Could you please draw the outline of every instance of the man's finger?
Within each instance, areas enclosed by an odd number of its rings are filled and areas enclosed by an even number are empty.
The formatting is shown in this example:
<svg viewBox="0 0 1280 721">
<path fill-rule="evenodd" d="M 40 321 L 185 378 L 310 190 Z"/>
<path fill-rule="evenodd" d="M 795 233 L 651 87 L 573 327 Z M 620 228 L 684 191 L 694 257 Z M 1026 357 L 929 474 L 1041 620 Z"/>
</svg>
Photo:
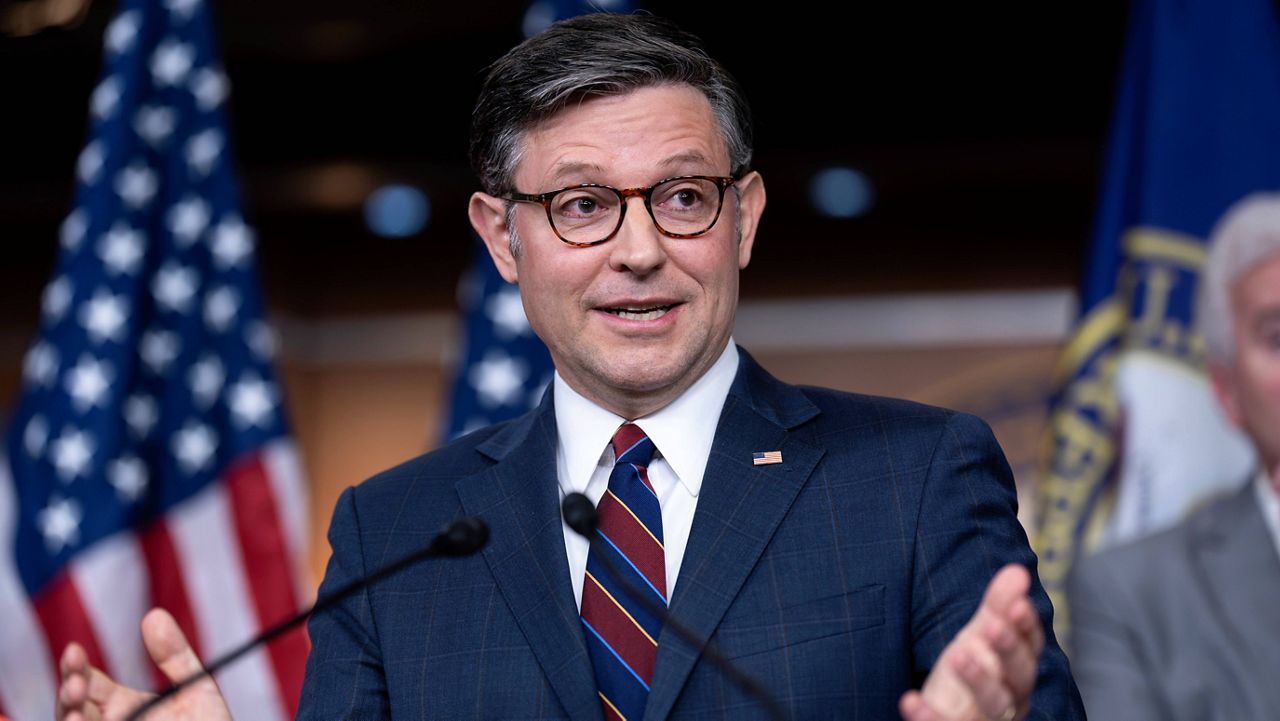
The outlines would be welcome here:
<svg viewBox="0 0 1280 721">
<path fill-rule="evenodd" d="M 1030 588 L 1030 576 L 1028 571 L 1019 564 L 1009 564 L 1004 567 L 996 574 L 988 585 L 979 608 L 986 607 L 1001 615 L 1005 615 L 1015 600 L 1026 597 Z"/>
<path fill-rule="evenodd" d="M 965 650 L 956 654 L 952 662 L 954 670 L 960 678 L 968 687 L 978 708 L 985 718 L 1000 718 L 1015 702 L 1014 695 L 1008 687 L 998 665 L 994 669 L 991 665 L 981 662 L 972 654 Z"/>
<path fill-rule="evenodd" d="M 944 721 L 942 716 L 925 702 L 922 695 L 919 691 L 912 690 L 907 692 L 900 698 L 899 711 L 904 721 Z"/>
<path fill-rule="evenodd" d="M 202 670 L 202 665 L 174 618 L 166 610 L 157 608 L 147 613 L 141 624 L 143 642 L 151 658 L 170 681 L 176 683 Z"/>
</svg>

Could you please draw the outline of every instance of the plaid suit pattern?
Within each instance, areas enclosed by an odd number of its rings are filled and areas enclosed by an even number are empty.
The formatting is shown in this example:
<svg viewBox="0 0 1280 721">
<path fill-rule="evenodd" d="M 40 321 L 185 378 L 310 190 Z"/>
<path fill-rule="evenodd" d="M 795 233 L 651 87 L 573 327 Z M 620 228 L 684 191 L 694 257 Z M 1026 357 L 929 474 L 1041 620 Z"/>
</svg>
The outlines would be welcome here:
<svg viewBox="0 0 1280 721">
<path fill-rule="evenodd" d="M 944 646 L 976 610 L 987 580 L 1006 562 L 1036 563 L 1018 521 L 1012 476 L 987 426 L 971 416 L 899 401 L 778 383 L 742 351 L 739 372 L 722 413 L 671 610 L 766 686 L 792 718 L 895 718 L 898 695 L 921 681 Z M 342 495 L 329 533 L 334 552 L 321 593 L 425 542 L 443 524 L 461 514 L 479 514 L 492 528 L 491 544 L 478 556 L 418 565 L 310 622 L 313 650 L 299 714 L 302 719 L 414 717 L 425 718 L 602 718 L 569 578 L 558 506 L 553 402 L 549 395 L 540 408 L 520 420 L 483 430 L 376 477 Z M 762 718 L 764 713 L 674 634 L 663 634 L 644 718 Z M 1048 635 L 1030 719 L 1083 719 L 1079 698 L 1052 629 L 1048 599 L 1037 581 L 1031 593 Z M 751 452 L 781 449 L 785 463 L 753 466 Z"/>
</svg>

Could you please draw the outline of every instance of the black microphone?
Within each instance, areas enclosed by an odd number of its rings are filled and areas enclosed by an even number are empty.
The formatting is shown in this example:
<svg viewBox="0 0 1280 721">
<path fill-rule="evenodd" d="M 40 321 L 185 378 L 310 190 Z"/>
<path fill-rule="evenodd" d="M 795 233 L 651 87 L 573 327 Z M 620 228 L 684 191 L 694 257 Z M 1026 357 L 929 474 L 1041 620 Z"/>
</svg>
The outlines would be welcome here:
<svg viewBox="0 0 1280 721">
<path fill-rule="evenodd" d="M 585 494 L 569 493 L 562 502 L 562 515 L 566 524 L 576 533 L 586 538 L 609 574 L 624 588 L 628 595 L 641 604 L 646 611 L 662 619 L 665 628 L 669 628 L 708 659 L 714 667 L 763 707 L 768 716 L 775 721 L 786 719 L 782 709 L 757 680 L 740 669 L 719 652 L 718 648 L 708 638 L 704 638 L 678 620 L 666 606 L 655 601 L 646 592 L 622 573 L 601 546 L 597 530 L 599 519 L 596 507 Z"/>
<path fill-rule="evenodd" d="M 484 547 L 489 539 L 489 529 L 483 521 L 476 517 L 464 517 L 454 521 L 432 539 L 429 545 L 376 570 L 372 573 L 342 586 L 315 602 L 312 607 L 276 624 L 215 660 L 199 671 L 170 686 L 139 706 L 127 717 L 125 721 L 135 721 L 170 697 L 198 681 L 217 672 L 249 652 L 296 626 L 313 614 L 327 609 L 356 592 L 372 585 L 420 561 L 434 557 L 461 557 L 471 555 Z"/>
</svg>

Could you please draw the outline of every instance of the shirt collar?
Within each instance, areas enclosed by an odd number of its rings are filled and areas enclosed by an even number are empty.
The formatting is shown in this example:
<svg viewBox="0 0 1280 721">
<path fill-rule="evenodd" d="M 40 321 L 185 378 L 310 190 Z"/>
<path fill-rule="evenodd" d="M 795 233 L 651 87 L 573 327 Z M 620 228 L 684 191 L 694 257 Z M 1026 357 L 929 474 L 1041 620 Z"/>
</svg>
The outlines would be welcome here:
<svg viewBox="0 0 1280 721">
<path fill-rule="evenodd" d="M 738 367 L 739 355 L 732 337 L 716 363 L 672 403 L 652 414 L 635 420 L 651 438 L 656 448 L 691 495 L 698 495 L 721 412 Z M 627 420 L 600 407 L 571 388 L 556 371 L 553 382 L 554 404 L 560 449 L 566 465 L 566 477 L 559 480 L 564 493 L 584 492 L 596 467 L 614 460 L 609 444 L 615 430 Z"/>
</svg>

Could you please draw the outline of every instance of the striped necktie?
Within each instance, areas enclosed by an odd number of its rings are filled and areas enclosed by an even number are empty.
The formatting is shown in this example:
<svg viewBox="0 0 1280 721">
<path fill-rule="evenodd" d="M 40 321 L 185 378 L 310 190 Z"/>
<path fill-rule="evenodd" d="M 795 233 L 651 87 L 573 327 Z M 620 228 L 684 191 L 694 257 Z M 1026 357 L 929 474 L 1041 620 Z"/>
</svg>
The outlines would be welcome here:
<svg viewBox="0 0 1280 721">
<path fill-rule="evenodd" d="M 649 612 L 625 590 L 628 585 L 649 594 L 659 605 L 668 605 L 661 511 L 659 502 L 647 475 L 647 467 L 654 453 L 654 445 L 638 426 L 624 423 L 613 436 L 612 444 L 617 461 L 610 475 L 608 489 L 598 504 L 600 542 L 592 545 L 588 558 L 582 596 L 581 618 L 606 721 L 623 718 L 638 721 L 643 716 L 654 668 L 661 620 Z M 610 571 L 611 567 L 626 576 L 629 584 L 620 583 Z M 608 567 L 599 556 L 606 554 L 613 563 Z"/>
</svg>

